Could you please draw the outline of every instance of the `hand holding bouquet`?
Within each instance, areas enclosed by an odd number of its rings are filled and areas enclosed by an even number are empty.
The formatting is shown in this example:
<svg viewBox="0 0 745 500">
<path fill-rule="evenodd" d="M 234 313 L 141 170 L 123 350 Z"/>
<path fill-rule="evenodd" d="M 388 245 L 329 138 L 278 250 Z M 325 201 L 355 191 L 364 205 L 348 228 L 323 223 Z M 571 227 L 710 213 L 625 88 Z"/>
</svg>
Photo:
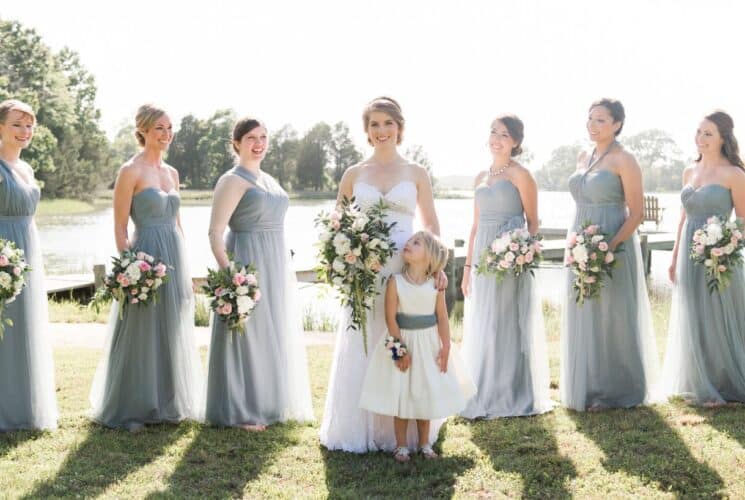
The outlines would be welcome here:
<svg viewBox="0 0 745 500">
<path fill-rule="evenodd" d="M 32 269 L 25 261 L 23 249 L 18 249 L 14 241 L 0 239 L 0 319 L 2 316 L 4 306 L 14 301 L 21 292 L 26 284 L 25 274 Z M 5 325 L 12 326 L 14 322 L 9 318 L 0 321 L 0 341 L 4 336 Z"/>
<path fill-rule="evenodd" d="M 113 267 L 112 271 L 104 279 L 104 287 L 98 290 L 90 304 L 98 313 L 102 303 L 115 298 L 120 303 L 119 318 L 123 318 L 123 309 L 131 304 L 148 305 L 157 301 L 158 289 L 168 280 L 167 265 L 146 253 L 135 249 L 127 249 L 118 257 L 112 257 Z"/>
<path fill-rule="evenodd" d="M 250 265 L 244 265 L 231 261 L 227 268 L 216 270 L 208 269 L 207 283 L 202 288 L 206 295 L 212 299 L 210 304 L 211 308 L 219 318 L 227 323 L 230 331 L 234 331 L 241 334 L 245 333 L 245 322 L 262 296 L 258 284 L 257 273 L 255 267 Z"/>
<path fill-rule="evenodd" d="M 482 252 L 476 270 L 478 274 L 490 274 L 496 277 L 497 282 L 501 282 L 508 274 L 517 277 L 526 272 L 532 275 L 542 259 L 541 244 L 542 237 L 540 235 L 532 236 L 525 228 L 519 228 L 511 231 L 502 233 L 500 237 L 494 240 L 489 247 Z"/>
<path fill-rule="evenodd" d="M 721 293 L 730 283 L 733 267 L 742 265 L 743 259 L 741 251 L 745 244 L 743 233 L 743 223 L 740 218 L 733 221 L 727 221 L 717 216 L 711 216 L 703 226 L 695 231 L 691 243 L 690 258 L 705 267 L 708 280 L 707 284 L 710 292 L 718 291 Z"/>
<path fill-rule="evenodd" d="M 367 311 L 371 309 L 378 291 L 379 274 L 385 264 L 395 251 L 395 246 L 391 239 L 391 230 L 395 223 L 385 223 L 384 214 L 387 207 L 383 200 L 363 212 L 353 200 L 345 197 L 336 209 L 328 213 L 321 213 L 316 220 L 316 225 L 320 230 L 318 275 L 321 280 L 333 286 L 340 293 L 342 304 L 351 306 L 352 316 L 350 328 L 362 331 L 365 351 L 367 334 L 366 327 Z"/>
<path fill-rule="evenodd" d="M 575 299 L 576 303 L 582 305 L 586 299 L 598 298 L 605 276 L 612 278 L 612 270 L 616 265 L 615 255 L 610 249 L 607 240 L 607 235 L 600 233 L 600 227 L 587 222 L 581 226 L 579 231 L 570 233 L 568 237 L 565 264 L 576 276 L 573 286 L 576 295 Z"/>
</svg>

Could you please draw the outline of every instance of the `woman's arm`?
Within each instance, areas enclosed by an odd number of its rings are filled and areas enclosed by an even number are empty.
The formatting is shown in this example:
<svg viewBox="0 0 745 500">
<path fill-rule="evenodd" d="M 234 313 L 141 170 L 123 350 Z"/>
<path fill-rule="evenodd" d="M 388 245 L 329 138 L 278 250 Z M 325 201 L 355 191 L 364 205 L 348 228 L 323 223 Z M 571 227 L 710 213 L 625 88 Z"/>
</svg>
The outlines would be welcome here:
<svg viewBox="0 0 745 500">
<path fill-rule="evenodd" d="M 516 183 L 524 210 L 528 229 L 531 235 L 536 235 L 539 229 L 538 208 L 538 192 L 535 180 L 529 170 L 521 167 L 516 178 Z"/>
<path fill-rule="evenodd" d="M 448 361 L 451 341 L 450 336 L 449 321 L 444 292 L 439 292 L 437 296 L 436 307 L 437 326 L 438 332 L 440 338 L 441 346 L 437 359 L 438 364 L 441 372 L 446 373 L 447 371 Z"/>
<path fill-rule="evenodd" d="M 340 181 L 337 196 L 337 205 L 339 205 L 344 197 L 350 199 L 353 195 L 353 187 L 357 177 L 360 167 L 358 164 L 345 170 Z"/>
<path fill-rule="evenodd" d="M 427 230 L 436 235 L 440 236 L 440 230 L 439 221 L 435 209 L 432 187 L 428 172 L 423 167 L 416 165 L 417 203 L 422 221 L 423 227 Z"/>
<path fill-rule="evenodd" d="M 620 244 L 632 236 L 642 221 L 643 217 L 643 190 L 641 169 L 632 154 L 625 153 L 621 155 L 622 160 L 619 166 L 619 174 L 625 195 L 625 200 L 629 210 L 629 213 L 622 225 L 609 243 L 611 250 L 615 250 Z"/>
<path fill-rule="evenodd" d="M 169 167 L 172 180 L 174 184 L 174 188 L 178 193 L 180 190 L 180 185 L 179 174 L 177 170 L 173 167 Z M 180 215 L 180 208 L 176 216 L 176 220 L 177 226 L 183 237 L 184 234 L 183 229 L 181 222 Z"/>
<path fill-rule="evenodd" d="M 479 208 L 476 200 L 474 197 L 474 202 L 473 219 L 468 241 L 467 251 L 464 268 L 463 277 L 461 284 L 461 288 L 464 296 L 467 297 L 470 295 L 470 284 L 471 272 L 473 268 L 473 247 L 475 238 L 478 228 Z M 482 172 L 475 177 L 474 184 L 474 191 L 486 177 L 486 172 Z"/>
<path fill-rule="evenodd" d="M 396 321 L 396 314 L 398 310 L 398 298 L 397 294 L 396 281 L 394 276 L 390 276 L 386 285 L 385 298 L 385 319 L 389 334 L 399 341 L 403 343 L 399 327 Z M 396 366 L 404 373 L 409 368 L 411 358 L 409 352 L 405 356 L 395 361 Z"/>
<path fill-rule="evenodd" d="M 730 187 L 734 204 L 735 214 L 738 218 L 745 218 L 745 171 L 744 171 L 738 167 L 730 167 L 734 169 L 731 179 Z"/>
<path fill-rule="evenodd" d="M 213 254 L 220 268 L 227 268 L 230 260 L 227 253 L 223 237 L 225 229 L 236 207 L 250 185 L 244 180 L 231 175 L 221 177 L 216 186 L 214 191 L 208 235 Z"/>
<path fill-rule="evenodd" d="M 119 171 L 115 183 L 113 195 L 114 229 L 116 246 L 119 253 L 131 247 L 131 243 L 128 237 L 127 229 L 134 190 L 139 177 L 137 168 L 131 164 L 122 166 Z"/>
<path fill-rule="evenodd" d="M 676 279 L 676 273 L 677 259 L 681 242 L 680 240 L 683 226 L 684 226 L 686 219 L 686 214 L 685 209 L 681 206 L 679 219 L 674 246 L 672 252 L 671 263 L 668 269 L 668 275 L 671 282 L 675 283 Z M 682 186 L 684 187 L 688 184 L 692 169 L 689 167 L 684 170 L 682 177 Z"/>
</svg>

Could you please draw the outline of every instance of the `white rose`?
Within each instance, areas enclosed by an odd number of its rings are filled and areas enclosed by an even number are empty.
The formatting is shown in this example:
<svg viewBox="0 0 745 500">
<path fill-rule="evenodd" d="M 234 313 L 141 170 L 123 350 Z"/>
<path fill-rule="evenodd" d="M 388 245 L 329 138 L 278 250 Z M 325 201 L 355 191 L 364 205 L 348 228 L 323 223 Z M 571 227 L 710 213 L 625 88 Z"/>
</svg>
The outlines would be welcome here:
<svg viewBox="0 0 745 500">
<path fill-rule="evenodd" d="M 357 257 L 361 256 L 362 251 L 363 250 L 359 247 L 356 248 L 352 250 L 353 255 L 357 256 Z"/>
<path fill-rule="evenodd" d="M 358 232 L 363 231 L 368 222 L 368 221 L 367 217 L 363 216 L 361 216 L 355 220 L 352 225 L 352 229 Z"/>
<path fill-rule="evenodd" d="M 11 275 L 5 272 L 0 272 L 0 286 L 4 289 L 10 289 L 12 284 L 12 280 Z"/>
<path fill-rule="evenodd" d="M 320 234 L 319 238 L 322 242 L 326 242 L 330 240 L 333 237 L 334 233 L 329 231 L 325 231 Z"/>
<path fill-rule="evenodd" d="M 381 242 L 382 241 L 378 238 L 373 238 L 369 243 L 368 245 L 370 249 L 373 249 L 377 247 Z"/>
<path fill-rule="evenodd" d="M 389 244 L 387 242 L 383 241 L 381 241 L 380 246 L 382 249 L 387 250 L 389 248 Z"/>
<path fill-rule="evenodd" d="M 726 245 L 723 250 L 724 250 L 725 254 L 729 255 L 734 252 L 735 248 L 735 246 L 731 243 L 730 243 Z"/>
<path fill-rule="evenodd" d="M 588 254 L 587 249 L 583 244 L 578 244 L 571 250 L 572 256 L 576 262 L 581 263 L 586 263 L 588 259 Z"/>
<path fill-rule="evenodd" d="M 712 267 L 713 265 L 713 260 L 711 259 L 706 259 L 704 263 L 705 266 L 708 267 Z"/>
<path fill-rule="evenodd" d="M 156 278 L 154 281 L 154 283 L 152 289 L 154 289 L 159 288 L 162 284 L 163 282 L 161 278 Z"/>
<path fill-rule="evenodd" d="M 142 293 L 138 296 L 139 300 L 143 301 L 147 299 L 148 297 L 149 296 L 145 293 Z"/>
<path fill-rule="evenodd" d="M 246 296 L 239 296 L 236 300 L 237 305 L 239 314 L 245 314 L 251 311 L 254 306 L 254 301 L 250 297 Z"/>
<path fill-rule="evenodd" d="M 146 287 L 141 287 L 141 291 L 144 293 L 147 293 L 150 289 L 149 287 L 145 286 Z"/>
<path fill-rule="evenodd" d="M 248 295 L 248 291 L 249 291 L 247 286 L 238 286 L 235 291 L 236 294 L 240 296 L 244 295 Z"/>
<path fill-rule="evenodd" d="M 737 224 L 736 223 L 732 221 L 728 221 L 725 225 L 726 228 L 730 230 L 733 230 L 737 228 Z"/>
<path fill-rule="evenodd" d="M 594 235 L 591 240 L 593 244 L 594 243 L 597 243 L 603 240 L 605 236 L 601 235 Z"/>
<path fill-rule="evenodd" d="M 136 263 L 132 263 L 126 267 L 125 274 L 131 279 L 129 280 L 134 282 L 138 281 L 141 277 L 141 271 Z"/>
<path fill-rule="evenodd" d="M 515 255 L 514 253 L 510 251 L 511 252 L 507 252 L 504 257 L 504 260 L 508 262 L 513 262 L 515 259 Z"/>
<path fill-rule="evenodd" d="M 332 264 L 332 266 L 333 270 L 338 273 L 342 273 L 345 270 L 346 266 L 343 260 L 336 258 Z"/>
<path fill-rule="evenodd" d="M 10 246 L 5 246 L 2 251 L 2 254 L 9 258 L 13 256 L 13 249 L 10 248 Z"/>
<path fill-rule="evenodd" d="M 338 287 L 342 286 L 344 281 L 342 277 L 338 276 L 336 278 L 335 276 L 332 280 L 333 285 Z"/>
<path fill-rule="evenodd" d="M 713 245 L 717 243 L 721 239 L 723 235 L 721 226 L 716 223 L 708 224 L 706 228 L 706 234 L 707 232 L 706 241 L 706 245 Z"/>
</svg>

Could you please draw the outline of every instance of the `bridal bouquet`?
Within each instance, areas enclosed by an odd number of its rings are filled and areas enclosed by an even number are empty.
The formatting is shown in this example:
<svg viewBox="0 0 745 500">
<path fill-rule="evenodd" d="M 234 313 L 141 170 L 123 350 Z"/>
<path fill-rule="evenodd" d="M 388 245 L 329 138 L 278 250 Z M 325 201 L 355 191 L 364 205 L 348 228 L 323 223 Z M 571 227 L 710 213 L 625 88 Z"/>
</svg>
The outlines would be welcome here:
<svg viewBox="0 0 745 500">
<path fill-rule="evenodd" d="M 14 241 L 0 239 L 0 319 L 2 316 L 4 306 L 14 301 L 26 284 L 25 274 L 32 269 L 25 261 L 24 249 L 18 249 Z M 0 321 L 0 340 L 2 340 L 6 324 L 12 327 L 13 321 L 9 318 Z"/>
<path fill-rule="evenodd" d="M 532 236 L 527 229 L 519 228 L 511 231 L 502 233 L 500 237 L 494 240 L 489 247 L 485 248 L 479 258 L 479 262 L 476 268 L 477 274 L 490 274 L 496 277 L 497 282 L 501 282 L 508 274 L 517 277 L 526 272 L 534 276 L 534 270 L 542 259 L 541 244 L 542 237 L 540 235 Z"/>
<path fill-rule="evenodd" d="M 694 232 L 691 245 L 690 258 L 696 262 L 705 266 L 708 280 L 707 284 L 710 292 L 719 291 L 720 293 L 729 285 L 733 267 L 742 265 L 743 259 L 741 251 L 745 245 L 743 234 L 743 220 L 738 218 L 734 221 L 728 221 L 716 216 L 711 216 L 703 226 Z"/>
<path fill-rule="evenodd" d="M 585 222 L 578 232 L 573 232 L 568 235 L 567 248 L 565 263 L 576 276 L 572 287 L 576 293 L 575 302 L 582 305 L 586 299 L 598 297 L 605 276 L 612 277 L 612 270 L 616 264 L 615 256 L 609 248 L 606 235 L 599 232 L 600 226 Z"/>
<path fill-rule="evenodd" d="M 321 213 L 316 219 L 315 224 L 320 230 L 317 274 L 321 280 L 333 286 L 340 293 L 342 304 L 351 306 L 351 322 L 349 328 L 362 331 L 365 349 L 367 353 L 367 329 L 366 325 L 367 313 L 373 306 L 375 298 L 378 293 L 379 273 L 396 249 L 391 239 L 391 230 L 395 223 L 385 223 L 384 214 L 387 207 L 383 200 L 365 210 L 361 210 L 353 198 L 349 199 L 345 197 L 334 211 Z"/>
<path fill-rule="evenodd" d="M 89 306 L 98 312 L 103 303 L 115 298 L 119 303 L 119 319 L 123 318 L 123 309 L 131 304 L 148 305 L 157 301 L 158 290 L 168 279 L 166 264 L 156 260 L 153 256 L 135 249 L 127 249 L 118 257 L 112 257 L 113 267 L 112 272 L 106 275 L 104 279 L 104 286 L 97 291 Z"/>
<path fill-rule="evenodd" d="M 202 287 L 206 295 L 212 299 L 210 304 L 211 308 L 222 321 L 226 322 L 230 331 L 234 331 L 241 334 L 245 334 L 245 321 L 251 314 L 261 296 L 255 267 L 251 265 L 243 265 L 231 260 L 227 268 L 218 270 L 208 269 L 207 284 Z"/>
</svg>

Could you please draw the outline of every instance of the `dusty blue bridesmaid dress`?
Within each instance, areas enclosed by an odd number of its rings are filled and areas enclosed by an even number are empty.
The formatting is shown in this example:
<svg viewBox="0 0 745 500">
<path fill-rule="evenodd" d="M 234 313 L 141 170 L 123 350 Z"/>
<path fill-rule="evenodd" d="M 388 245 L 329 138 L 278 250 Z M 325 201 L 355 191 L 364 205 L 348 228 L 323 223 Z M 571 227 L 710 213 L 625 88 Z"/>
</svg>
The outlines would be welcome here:
<svg viewBox="0 0 745 500">
<path fill-rule="evenodd" d="M 464 339 L 461 352 L 478 390 L 461 415 L 468 418 L 494 418 L 537 414 L 549 411 L 554 406 L 549 396 L 549 381 L 548 362 L 541 303 L 536 291 L 537 282 L 533 276 L 526 274 L 518 278 L 510 276 L 498 283 L 492 275 L 478 275 L 472 267 L 471 297 L 466 300 L 464 319 Z M 490 185 L 481 185 L 476 188 L 475 196 L 479 211 L 478 229 L 474 240 L 472 261 L 475 266 L 483 250 L 504 232 L 525 227 L 526 222 L 519 191 L 509 180 L 499 180 Z"/>
<path fill-rule="evenodd" d="M 17 180 L 10 167 L 0 160 L 0 238 L 14 241 L 18 248 L 24 249 L 26 261 L 33 268 L 26 276 L 27 286 L 14 301 L 5 305 L 3 318 L 12 320 L 13 326 L 6 325 L 3 338 L 0 342 L 0 432 L 21 429 L 56 429 L 58 413 L 55 396 L 54 369 L 47 323 L 48 313 L 42 261 L 37 231 L 33 219 L 40 196 L 39 188 Z"/>
<path fill-rule="evenodd" d="M 616 255 L 618 262 L 611 279 L 607 278 L 598 298 L 588 300 L 582 305 L 576 305 L 572 288 L 573 276 L 570 272 L 566 283 L 567 301 L 564 310 L 562 339 L 560 389 L 563 405 L 581 411 L 591 407 L 631 407 L 655 400 L 653 389 L 658 364 L 653 326 L 638 237 L 634 235 L 621 244 Z M 624 222 L 627 215 L 624 192 L 620 177 L 607 170 L 593 169 L 574 173 L 569 179 L 569 189 L 576 203 L 576 213 L 571 230 L 576 232 L 586 220 L 600 225 L 600 231 L 612 238 Z"/>
<path fill-rule="evenodd" d="M 310 421 L 313 417 L 307 363 L 302 334 L 302 326 L 295 299 L 296 284 L 284 238 L 284 219 L 289 203 L 288 195 L 271 176 L 261 172 L 259 179 L 242 167 L 235 167 L 224 175 L 242 178 L 254 186 L 245 192 L 230 218 L 226 246 L 237 262 L 256 265 L 261 297 L 245 325 L 246 334 L 229 331 L 225 322 L 213 315 L 211 344 L 209 357 L 206 417 L 210 423 L 221 426 L 252 425 L 266 425 L 287 420 Z"/>
<path fill-rule="evenodd" d="M 176 223 L 180 200 L 177 191 L 164 192 L 156 188 L 147 188 L 134 195 L 130 213 L 136 228 L 132 247 L 145 252 L 168 265 L 169 280 L 160 287 L 157 302 L 148 306 L 130 305 L 124 309 L 122 320 L 118 316 L 118 303 L 113 303 L 109 334 L 102 359 L 96 373 L 90 395 L 92 419 L 109 427 L 121 427 L 133 430 L 149 423 L 176 422 L 186 419 L 202 420 L 203 414 L 204 388 L 202 367 L 193 332 L 194 312 L 192 285 L 185 256 L 183 237 Z"/>
</svg>

